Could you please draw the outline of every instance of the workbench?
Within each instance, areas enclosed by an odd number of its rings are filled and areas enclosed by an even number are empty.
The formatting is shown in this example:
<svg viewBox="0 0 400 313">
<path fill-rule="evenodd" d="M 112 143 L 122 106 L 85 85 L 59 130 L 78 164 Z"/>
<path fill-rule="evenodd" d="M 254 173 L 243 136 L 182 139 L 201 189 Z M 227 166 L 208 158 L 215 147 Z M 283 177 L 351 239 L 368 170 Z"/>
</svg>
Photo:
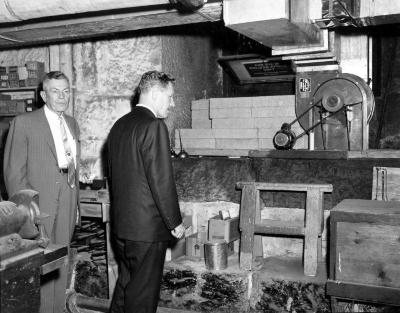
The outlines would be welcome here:
<svg viewBox="0 0 400 313">
<path fill-rule="evenodd" d="M 40 276 L 44 275 L 61 267 L 67 262 L 68 254 L 68 249 L 66 246 L 51 244 L 45 249 L 37 247 L 31 250 L 25 251 L 0 260 L 0 313 L 20 313 L 24 312 L 35 313 L 39 313 L 40 303 Z"/>
</svg>

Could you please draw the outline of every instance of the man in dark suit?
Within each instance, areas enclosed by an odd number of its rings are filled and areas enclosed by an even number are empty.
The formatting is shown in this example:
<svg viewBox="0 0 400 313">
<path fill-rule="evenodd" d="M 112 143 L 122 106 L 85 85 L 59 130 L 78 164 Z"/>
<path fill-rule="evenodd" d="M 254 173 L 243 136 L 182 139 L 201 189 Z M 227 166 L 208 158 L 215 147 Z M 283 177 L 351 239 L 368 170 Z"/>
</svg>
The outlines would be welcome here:
<svg viewBox="0 0 400 313">
<path fill-rule="evenodd" d="M 44 221 L 45 228 L 52 243 L 69 245 L 72 236 L 77 214 L 78 200 L 78 168 L 80 154 L 79 145 L 79 127 L 74 118 L 69 116 L 64 113 L 69 104 L 70 91 L 69 80 L 62 72 L 56 71 L 45 75 L 41 96 L 45 103 L 43 107 L 35 111 L 17 116 L 11 123 L 5 147 L 4 160 L 4 175 L 7 192 L 9 196 L 23 189 L 32 189 L 39 192 L 39 207 L 41 212 L 51 216 Z M 66 263 L 60 270 L 51 272 L 48 276 L 42 276 L 40 313 L 62 313 L 64 308 L 67 284 L 68 267 Z"/>
<path fill-rule="evenodd" d="M 185 229 L 182 222 L 176 189 L 170 153 L 170 143 L 168 130 L 163 119 L 167 117 L 169 108 L 174 106 L 173 95 L 173 78 L 163 72 L 151 71 L 144 73 L 138 86 L 139 102 L 132 111 L 121 118 L 115 123 L 110 132 L 108 144 L 109 154 L 109 169 L 111 188 L 111 210 L 112 228 L 116 241 L 116 252 L 119 259 L 119 274 L 112 301 L 111 312 L 151 313 L 156 312 L 165 257 L 168 241 L 174 237 L 179 238 L 183 237 Z"/>
</svg>

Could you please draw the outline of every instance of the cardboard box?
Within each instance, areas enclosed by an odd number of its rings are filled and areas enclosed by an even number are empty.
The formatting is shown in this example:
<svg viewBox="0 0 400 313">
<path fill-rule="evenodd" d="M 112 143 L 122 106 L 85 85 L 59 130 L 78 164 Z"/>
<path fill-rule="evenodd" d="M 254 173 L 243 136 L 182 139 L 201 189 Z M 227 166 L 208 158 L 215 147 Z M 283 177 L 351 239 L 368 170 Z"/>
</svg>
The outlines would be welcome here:
<svg viewBox="0 0 400 313">
<path fill-rule="evenodd" d="M 204 259 L 204 243 L 199 237 L 198 232 L 186 237 L 186 255 L 188 259 L 199 261 L 203 259 Z"/>
<path fill-rule="evenodd" d="M 239 239 L 240 235 L 239 230 L 239 217 L 229 218 L 231 219 L 222 220 L 219 216 L 215 216 L 209 220 L 208 231 L 208 240 L 223 239 L 229 243 L 235 240 Z"/>
</svg>

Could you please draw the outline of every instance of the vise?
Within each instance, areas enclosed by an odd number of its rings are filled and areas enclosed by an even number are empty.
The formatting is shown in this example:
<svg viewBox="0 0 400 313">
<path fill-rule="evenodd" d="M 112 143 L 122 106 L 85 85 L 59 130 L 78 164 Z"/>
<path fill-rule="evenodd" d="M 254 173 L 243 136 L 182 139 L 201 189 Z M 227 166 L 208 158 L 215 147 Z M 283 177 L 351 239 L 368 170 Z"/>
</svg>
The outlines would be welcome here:
<svg viewBox="0 0 400 313">
<path fill-rule="evenodd" d="M 69 249 L 65 246 L 51 244 L 44 227 L 43 220 L 49 216 L 41 213 L 37 203 L 39 195 L 36 191 L 28 189 L 19 191 L 7 201 L 0 201 L 0 312 L 11 313 L 29 312 L 34 313 L 39 312 L 40 302 L 40 276 L 48 273 L 62 266 L 66 261 Z"/>
</svg>

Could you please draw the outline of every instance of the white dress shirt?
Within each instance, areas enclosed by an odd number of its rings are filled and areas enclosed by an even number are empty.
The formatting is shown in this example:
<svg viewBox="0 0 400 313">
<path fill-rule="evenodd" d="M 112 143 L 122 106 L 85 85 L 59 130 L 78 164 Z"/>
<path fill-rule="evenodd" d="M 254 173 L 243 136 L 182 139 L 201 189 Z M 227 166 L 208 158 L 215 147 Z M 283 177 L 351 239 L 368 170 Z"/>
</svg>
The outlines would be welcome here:
<svg viewBox="0 0 400 313">
<path fill-rule="evenodd" d="M 148 106 L 144 104 L 140 104 L 140 103 L 135 106 L 137 107 L 142 107 L 146 108 L 151 111 L 154 115 L 156 118 L 157 116 L 153 109 Z"/>
<path fill-rule="evenodd" d="M 53 138 L 55 145 L 57 156 L 58 164 L 59 168 L 67 168 L 68 164 L 67 160 L 60 127 L 59 115 L 55 112 L 51 110 L 45 104 L 44 109 L 45 115 L 50 127 Z M 62 121 L 64 125 L 67 135 L 68 142 L 71 148 L 71 152 L 74 160 L 75 168 L 76 166 L 76 142 L 73 137 L 69 128 L 63 116 L 62 117 Z"/>
</svg>

